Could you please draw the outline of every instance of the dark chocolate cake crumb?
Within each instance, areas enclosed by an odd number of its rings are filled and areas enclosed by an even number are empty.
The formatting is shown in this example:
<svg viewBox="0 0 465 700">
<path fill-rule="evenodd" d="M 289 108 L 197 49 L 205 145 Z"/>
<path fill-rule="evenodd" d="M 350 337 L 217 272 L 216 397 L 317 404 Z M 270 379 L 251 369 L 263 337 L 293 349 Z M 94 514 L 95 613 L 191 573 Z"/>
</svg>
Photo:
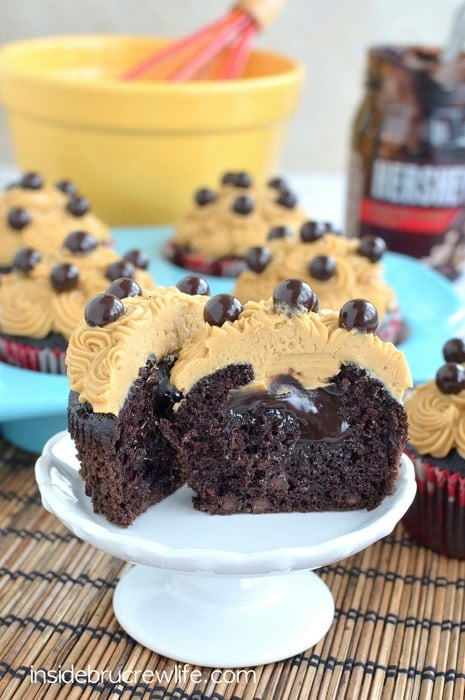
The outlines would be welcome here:
<svg viewBox="0 0 465 700">
<path fill-rule="evenodd" d="M 80 403 L 75 392 L 70 393 L 68 413 L 69 430 L 76 444 L 87 495 L 91 498 L 95 512 L 103 514 L 109 521 L 122 527 L 128 527 L 135 518 L 153 504 L 168 496 L 184 483 L 185 478 L 174 450 L 159 430 L 158 421 L 171 413 L 172 403 L 180 397 L 174 393 L 170 399 L 167 378 L 175 357 L 171 356 L 157 365 L 154 357 L 150 358 L 135 382 L 118 417 L 111 414 L 94 414 L 89 403 Z"/>
<path fill-rule="evenodd" d="M 245 410 L 231 411 L 231 392 L 248 384 L 253 378 L 253 371 L 250 365 L 232 365 L 200 380 L 189 392 L 169 422 L 163 420 L 161 428 L 181 453 L 189 486 L 196 492 L 194 507 L 214 514 L 342 510 L 363 508 L 374 509 L 392 490 L 407 437 L 407 418 L 403 406 L 390 395 L 381 382 L 367 375 L 364 370 L 353 365 L 343 366 L 337 376 L 332 378 L 330 391 L 339 398 L 338 421 L 348 427 L 339 439 L 305 439 L 301 421 L 292 407 L 266 400 L 250 401 Z"/>
</svg>

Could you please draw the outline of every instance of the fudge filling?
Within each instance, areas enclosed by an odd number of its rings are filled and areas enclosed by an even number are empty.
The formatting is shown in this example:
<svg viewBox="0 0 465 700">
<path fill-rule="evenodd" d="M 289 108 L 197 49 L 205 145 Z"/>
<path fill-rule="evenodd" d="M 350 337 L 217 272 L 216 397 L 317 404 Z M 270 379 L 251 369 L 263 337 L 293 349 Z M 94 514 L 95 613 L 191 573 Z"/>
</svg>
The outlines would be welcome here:
<svg viewBox="0 0 465 700">
<path fill-rule="evenodd" d="M 298 442 L 304 442 L 325 441 L 329 447 L 332 443 L 339 444 L 346 437 L 349 426 L 348 421 L 340 415 L 341 401 L 341 390 L 332 384 L 325 387 L 311 390 L 306 390 L 297 380 L 290 376 L 281 375 L 272 381 L 268 391 L 260 390 L 253 391 L 239 390 L 233 390 L 225 405 L 225 412 L 229 413 L 232 418 L 256 411 L 260 406 L 263 410 L 278 411 L 283 411 L 293 416 L 298 422 L 300 426 L 300 437 Z"/>
</svg>

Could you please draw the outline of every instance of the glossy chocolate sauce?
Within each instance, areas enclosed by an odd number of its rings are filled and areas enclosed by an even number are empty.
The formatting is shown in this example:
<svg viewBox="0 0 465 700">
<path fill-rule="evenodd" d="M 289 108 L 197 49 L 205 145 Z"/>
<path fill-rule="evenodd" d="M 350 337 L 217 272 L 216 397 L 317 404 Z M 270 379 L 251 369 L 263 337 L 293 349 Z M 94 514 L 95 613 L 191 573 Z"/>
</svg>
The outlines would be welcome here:
<svg viewBox="0 0 465 700">
<path fill-rule="evenodd" d="M 177 358 L 176 354 L 167 355 L 167 356 L 158 362 L 157 382 L 155 387 L 154 400 L 157 410 L 160 415 L 167 415 L 172 411 L 173 405 L 179 401 L 183 395 L 170 383 L 169 378 L 170 372 L 173 365 Z"/>
<path fill-rule="evenodd" d="M 249 391 L 242 389 L 234 390 L 230 395 L 225 407 L 230 414 L 243 415 L 252 410 L 260 408 L 267 409 L 276 409 L 284 411 L 296 418 L 300 422 L 301 434 L 299 442 L 308 442 L 323 441 L 329 444 L 340 443 L 348 434 L 349 424 L 340 416 L 340 409 L 342 392 L 333 385 L 309 390 L 304 388 L 295 378 L 287 375 L 279 375 L 271 384 L 268 391 L 263 390 Z"/>
</svg>

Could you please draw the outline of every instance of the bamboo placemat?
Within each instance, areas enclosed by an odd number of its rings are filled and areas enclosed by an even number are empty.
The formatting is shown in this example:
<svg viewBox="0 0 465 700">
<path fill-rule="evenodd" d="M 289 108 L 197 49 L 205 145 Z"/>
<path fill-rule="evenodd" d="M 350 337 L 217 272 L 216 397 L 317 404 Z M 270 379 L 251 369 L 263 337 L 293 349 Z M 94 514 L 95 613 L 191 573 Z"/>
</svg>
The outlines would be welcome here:
<svg viewBox="0 0 465 700">
<path fill-rule="evenodd" d="M 1 700 L 39 698 L 147 698 L 177 700 L 293 700 L 320 699 L 461 699 L 465 697 L 465 562 L 448 559 L 412 543 L 400 524 L 389 536 L 364 551 L 318 571 L 333 593 L 337 609 L 331 629 L 316 646 L 282 662 L 246 669 L 216 669 L 191 667 L 155 654 L 131 639 L 119 626 L 112 611 L 112 595 L 117 581 L 128 565 L 79 540 L 42 507 L 34 476 L 35 457 L 0 439 L 0 694 Z"/>
</svg>

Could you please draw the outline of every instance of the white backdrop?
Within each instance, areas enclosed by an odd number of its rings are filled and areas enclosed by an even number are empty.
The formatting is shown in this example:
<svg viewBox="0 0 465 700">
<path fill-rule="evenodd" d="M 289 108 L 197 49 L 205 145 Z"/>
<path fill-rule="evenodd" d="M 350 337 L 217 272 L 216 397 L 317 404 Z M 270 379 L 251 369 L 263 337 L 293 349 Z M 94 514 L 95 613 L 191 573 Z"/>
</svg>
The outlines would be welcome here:
<svg viewBox="0 0 465 700">
<path fill-rule="evenodd" d="M 292 123 L 283 159 L 283 171 L 345 171 L 350 125 L 354 111 L 361 96 L 366 47 L 376 43 L 420 43 L 442 47 L 448 35 L 458 0 L 328 0 L 287 0 L 279 19 L 259 39 L 256 45 L 286 53 L 301 60 L 307 68 L 307 77 L 300 107 Z M 0 45 L 22 38 L 65 33 L 103 32 L 108 33 L 135 33 L 174 36 L 180 36 L 224 14 L 232 4 L 232 0 L 0 0 Z M 13 157 L 2 110 L 0 108 L 0 163 L 10 163 Z"/>
</svg>

